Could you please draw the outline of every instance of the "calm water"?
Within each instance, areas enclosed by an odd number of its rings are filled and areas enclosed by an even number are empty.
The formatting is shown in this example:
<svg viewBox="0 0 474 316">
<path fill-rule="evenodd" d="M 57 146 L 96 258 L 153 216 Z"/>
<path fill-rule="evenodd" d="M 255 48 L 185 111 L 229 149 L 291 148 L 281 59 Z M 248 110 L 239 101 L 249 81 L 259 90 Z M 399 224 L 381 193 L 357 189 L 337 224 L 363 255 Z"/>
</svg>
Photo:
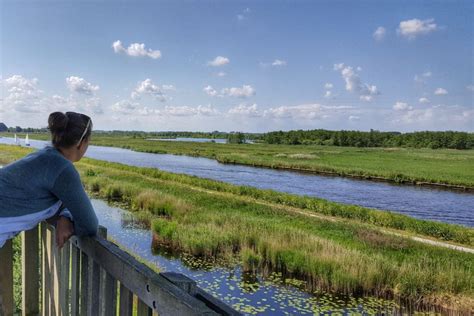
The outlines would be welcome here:
<svg viewBox="0 0 474 316">
<path fill-rule="evenodd" d="M 211 159 L 176 155 L 143 153 L 119 148 L 108 147 L 90 146 L 87 153 L 87 157 L 121 163 L 135 166 L 157 168 L 165 171 L 188 174 L 222 181 L 238 185 L 245 185 L 302 195 L 318 197 L 333 201 L 398 212 L 418 218 L 434 220 L 474 227 L 474 194 L 433 188 L 391 184 L 382 182 L 376 182 L 339 177 L 317 175 L 313 174 L 219 163 Z M 31 146 L 41 149 L 48 142 L 31 140 Z M 14 139 L 8 138 L 0 138 L 0 142 L 12 144 Z"/>
<path fill-rule="evenodd" d="M 142 228 L 133 221 L 131 213 L 118 208 L 109 206 L 105 201 L 93 199 L 92 202 L 100 223 L 108 228 L 108 236 L 129 251 L 155 265 L 162 271 L 172 271 L 181 273 L 196 281 L 199 286 L 222 301 L 247 315 L 299 315 L 330 314 L 330 312 L 337 312 L 348 315 L 355 313 L 366 315 L 382 314 L 389 315 L 395 310 L 396 304 L 392 301 L 381 300 L 370 298 L 336 297 L 322 293 L 310 294 L 294 286 L 295 281 L 285 283 L 278 274 L 274 274 L 270 277 L 264 278 L 260 276 L 244 273 L 239 265 L 231 268 L 213 266 L 199 261 L 199 259 L 186 257 L 177 258 L 164 254 L 158 254 L 152 250 L 152 233 L 147 229 Z"/>
<path fill-rule="evenodd" d="M 196 142 L 211 142 L 213 141 L 217 143 L 227 143 L 227 140 L 225 139 L 219 139 L 199 138 L 192 138 L 182 137 L 179 137 L 171 139 L 157 138 L 149 138 L 146 140 L 155 141 L 177 141 Z"/>
</svg>

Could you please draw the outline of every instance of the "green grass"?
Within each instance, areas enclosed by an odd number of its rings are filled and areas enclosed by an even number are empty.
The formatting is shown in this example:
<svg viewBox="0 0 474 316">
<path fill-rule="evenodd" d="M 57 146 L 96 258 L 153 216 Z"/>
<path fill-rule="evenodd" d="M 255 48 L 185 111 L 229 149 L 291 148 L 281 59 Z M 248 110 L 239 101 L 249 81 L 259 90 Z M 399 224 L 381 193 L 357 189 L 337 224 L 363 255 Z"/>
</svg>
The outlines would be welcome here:
<svg viewBox="0 0 474 316">
<path fill-rule="evenodd" d="M 462 187 L 474 189 L 474 150 L 394 148 L 367 148 L 303 145 L 238 144 L 199 143 L 187 142 L 153 141 L 130 137 L 108 136 L 94 135 L 92 141 L 94 145 L 118 147 L 136 150 L 142 152 L 185 155 L 206 157 L 225 163 L 233 163 L 274 168 L 301 170 L 372 179 L 376 178 L 401 183 L 428 183 Z M 31 138 L 47 140 L 50 136 L 46 134 L 32 134 Z M 1 135 L 12 137 L 12 134 L 1 133 Z"/>
<path fill-rule="evenodd" d="M 386 234 L 383 229 L 395 230 L 402 234 L 413 233 L 472 246 L 474 230 L 465 227 L 419 220 L 386 212 L 328 202 L 323 200 L 234 185 L 185 175 L 179 175 L 152 169 L 133 167 L 89 159 L 85 159 L 76 165 L 88 190 L 103 198 L 121 202 L 149 223 L 155 234 L 155 242 L 175 250 L 207 258 L 238 258 L 247 271 L 281 271 L 287 276 L 304 280 L 309 288 L 339 293 L 376 295 L 382 297 L 399 297 L 414 302 L 432 304 L 467 311 L 474 305 L 474 290 L 473 255 L 419 243 L 406 238 Z M 3 144 L 0 148 L 0 164 L 22 157 L 28 150 Z"/>
</svg>

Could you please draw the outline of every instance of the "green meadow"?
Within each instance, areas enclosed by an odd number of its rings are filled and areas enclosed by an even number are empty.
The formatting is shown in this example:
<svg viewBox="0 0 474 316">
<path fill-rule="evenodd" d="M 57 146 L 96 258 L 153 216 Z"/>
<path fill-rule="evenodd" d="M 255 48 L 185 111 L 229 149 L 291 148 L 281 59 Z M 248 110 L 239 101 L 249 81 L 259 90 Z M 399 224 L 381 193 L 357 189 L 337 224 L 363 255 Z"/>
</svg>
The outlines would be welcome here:
<svg viewBox="0 0 474 316">
<path fill-rule="evenodd" d="M 211 158 L 223 163 L 232 163 L 280 169 L 300 170 L 314 172 L 369 179 L 387 180 L 399 183 L 436 184 L 470 189 L 474 189 L 474 150 L 437 149 L 395 148 L 365 148 L 307 145 L 238 144 L 201 143 L 172 141 L 154 141 L 128 136 L 106 135 L 94 134 L 92 138 L 92 145 L 119 147 L 144 152 L 152 153 L 185 155 Z M 46 134 L 30 134 L 31 138 L 46 140 L 50 137 Z M 12 134 L 3 133 L 2 135 L 11 137 Z"/>
<path fill-rule="evenodd" d="M 90 159 L 84 159 L 76 164 L 87 190 L 94 196 L 121 203 L 152 229 L 155 234 L 153 245 L 209 259 L 239 261 L 246 270 L 266 273 L 281 272 L 287 276 L 305 281 L 308 289 L 328 292 L 394 298 L 421 305 L 425 304 L 467 312 L 474 306 L 474 274 L 473 269 L 474 255 L 413 241 L 409 236 L 416 236 L 468 246 L 474 246 L 474 230 L 466 227 L 414 219 L 403 215 L 360 207 L 335 203 L 319 199 L 263 190 L 147 168 L 134 167 Z M 0 145 L 0 164 L 5 164 L 23 156 L 30 150 L 13 146 Z"/>
</svg>

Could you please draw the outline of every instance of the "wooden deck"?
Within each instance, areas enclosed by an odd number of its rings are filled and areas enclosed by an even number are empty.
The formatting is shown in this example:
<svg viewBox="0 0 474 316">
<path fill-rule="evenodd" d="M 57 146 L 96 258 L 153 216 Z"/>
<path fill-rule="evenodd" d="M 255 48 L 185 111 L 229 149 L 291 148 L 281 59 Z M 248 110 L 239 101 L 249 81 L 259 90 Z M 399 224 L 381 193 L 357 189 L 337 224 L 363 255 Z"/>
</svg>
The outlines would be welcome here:
<svg viewBox="0 0 474 316">
<path fill-rule="evenodd" d="M 56 247 L 54 227 L 44 222 L 35 229 L 22 233 L 22 315 L 42 315 L 47 316 L 64 315 L 131 315 L 135 308 L 138 315 L 241 315 L 234 310 L 196 286 L 195 282 L 180 273 L 156 273 L 106 238 L 106 229 L 101 226 L 97 237 L 79 239 L 73 236 L 61 250 Z M 14 311 L 13 288 L 13 259 L 12 244 L 9 240 L 6 245 L 0 249 L 0 316 L 11 316 Z"/>
</svg>

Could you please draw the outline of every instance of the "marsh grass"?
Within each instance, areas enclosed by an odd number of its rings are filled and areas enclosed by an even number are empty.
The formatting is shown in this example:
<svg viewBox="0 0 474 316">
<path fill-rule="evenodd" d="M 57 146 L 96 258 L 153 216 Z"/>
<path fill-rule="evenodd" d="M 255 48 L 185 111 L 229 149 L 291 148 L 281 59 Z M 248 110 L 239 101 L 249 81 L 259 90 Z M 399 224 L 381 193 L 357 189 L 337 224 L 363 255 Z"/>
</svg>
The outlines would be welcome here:
<svg viewBox="0 0 474 316">
<path fill-rule="evenodd" d="M 77 165 L 86 188 L 103 198 L 120 202 L 148 222 L 154 233 L 154 244 L 202 258 L 238 258 L 246 271 L 280 271 L 287 277 L 306 281 L 308 289 L 336 293 L 400 298 L 414 304 L 433 304 L 466 312 L 473 306 L 474 258 L 472 254 L 422 244 L 403 237 L 388 235 L 382 232 L 380 226 L 411 232 L 426 232 L 425 235 L 472 245 L 473 230 L 465 227 L 418 220 L 397 214 L 328 202 L 323 200 L 234 185 L 190 176 L 174 174 L 152 169 L 125 166 L 120 164 L 84 159 Z M 28 152 L 11 146 L 0 146 L 0 161 L 18 158 Z M 295 212 L 289 207 L 278 206 L 298 207 L 302 210 L 325 215 L 316 217 Z"/>
<path fill-rule="evenodd" d="M 394 148 L 368 148 L 304 145 L 241 144 L 202 143 L 184 142 L 154 141 L 124 136 L 107 136 L 94 134 L 92 140 L 93 145 L 117 147 L 150 153 L 184 155 L 206 157 L 225 163 L 233 163 L 281 169 L 301 170 L 370 179 L 381 179 L 398 183 L 426 183 L 456 186 L 474 189 L 474 150 L 434 149 Z M 31 139 L 49 140 L 49 134 L 30 134 Z M 299 159 L 291 156 L 296 154 L 305 157 L 318 156 L 310 159 Z M 0 133 L 8 137 L 14 137 L 11 133 Z"/>
</svg>

